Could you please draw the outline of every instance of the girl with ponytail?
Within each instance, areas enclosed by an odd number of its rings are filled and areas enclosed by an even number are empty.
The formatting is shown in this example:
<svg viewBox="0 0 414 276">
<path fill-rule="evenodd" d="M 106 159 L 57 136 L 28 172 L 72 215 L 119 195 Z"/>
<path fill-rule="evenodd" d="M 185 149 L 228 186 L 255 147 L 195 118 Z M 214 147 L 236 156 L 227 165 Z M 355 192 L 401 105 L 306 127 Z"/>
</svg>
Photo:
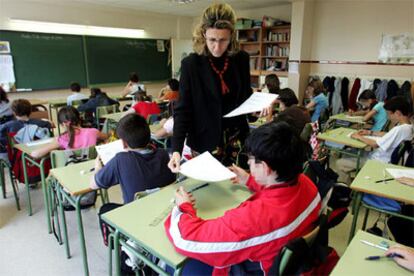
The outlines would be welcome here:
<svg viewBox="0 0 414 276">
<path fill-rule="evenodd" d="M 102 141 L 107 139 L 107 135 L 94 128 L 81 128 L 80 124 L 81 122 L 79 111 L 75 108 L 71 106 L 67 106 L 60 109 L 58 113 L 58 123 L 62 125 L 66 130 L 64 133 L 50 143 L 43 147 L 39 149 L 32 152 L 31 156 L 35 158 L 39 158 L 45 155 L 54 150 L 59 149 L 77 149 L 89 147 L 97 144 L 98 141 Z"/>
</svg>

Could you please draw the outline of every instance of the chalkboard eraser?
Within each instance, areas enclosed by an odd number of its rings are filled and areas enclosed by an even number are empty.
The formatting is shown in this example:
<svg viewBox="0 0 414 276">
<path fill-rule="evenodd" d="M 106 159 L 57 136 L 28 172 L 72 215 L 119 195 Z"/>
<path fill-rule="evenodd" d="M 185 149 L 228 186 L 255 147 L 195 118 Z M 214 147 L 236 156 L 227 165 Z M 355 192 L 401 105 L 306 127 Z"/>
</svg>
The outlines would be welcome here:
<svg viewBox="0 0 414 276">
<path fill-rule="evenodd" d="M 19 88 L 15 90 L 18 92 L 23 92 L 32 91 L 32 88 Z"/>
</svg>

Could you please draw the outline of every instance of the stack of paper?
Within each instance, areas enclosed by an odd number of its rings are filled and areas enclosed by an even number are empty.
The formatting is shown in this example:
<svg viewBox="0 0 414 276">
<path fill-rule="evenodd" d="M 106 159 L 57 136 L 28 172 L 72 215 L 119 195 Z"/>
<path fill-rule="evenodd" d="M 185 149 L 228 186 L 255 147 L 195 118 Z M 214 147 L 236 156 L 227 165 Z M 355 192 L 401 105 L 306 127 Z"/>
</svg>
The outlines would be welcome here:
<svg viewBox="0 0 414 276">
<path fill-rule="evenodd" d="M 208 182 L 217 182 L 226 180 L 237 176 L 234 173 L 224 166 L 207 151 L 202 154 L 188 161 L 181 165 L 180 169 L 180 173 L 194 179 L 200 180 Z"/>
<path fill-rule="evenodd" d="M 30 147 L 35 146 L 41 145 L 49 143 L 50 143 L 56 138 L 46 138 L 48 139 L 37 140 L 30 142 L 26 143 L 26 146 Z"/>
<path fill-rule="evenodd" d="M 104 165 L 106 164 L 119 152 L 125 151 L 122 141 L 120 139 L 110 143 L 97 146 L 96 145 L 96 149 Z"/>
</svg>

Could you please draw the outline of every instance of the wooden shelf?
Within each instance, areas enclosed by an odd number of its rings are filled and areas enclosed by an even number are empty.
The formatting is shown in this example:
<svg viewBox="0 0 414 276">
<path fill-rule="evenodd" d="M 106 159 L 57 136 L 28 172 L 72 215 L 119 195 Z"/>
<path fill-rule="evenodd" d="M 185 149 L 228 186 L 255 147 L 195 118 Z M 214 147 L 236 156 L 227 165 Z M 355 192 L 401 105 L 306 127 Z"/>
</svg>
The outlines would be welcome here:
<svg viewBox="0 0 414 276">
<path fill-rule="evenodd" d="M 262 27 L 258 27 L 256 28 L 239 29 L 236 29 L 236 31 L 258 31 L 259 30 L 260 32 L 261 28 Z"/>
<path fill-rule="evenodd" d="M 286 56 L 262 56 L 262 58 L 266 58 L 271 59 L 269 58 L 274 59 L 287 59 L 290 57 Z"/>
<path fill-rule="evenodd" d="M 249 56 L 251 72 L 251 81 L 252 85 L 258 87 L 261 77 L 270 74 L 276 74 L 277 76 L 284 77 L 288 76 L 288 71 L 268 71 L 262 68 L 267 68 L 277 63 L 277 67 L 287 68 L 288 56 L 278 56 L 274 55 L 268 56 L 265 54 L 272 53 L 281 53 L 286 54 L 289 52 L 290 44 L 290 24 L 285 25 L 270 27 L 251 28 L 243 29 L 236 29 L 237 37 L 240 38 L 245 39 L 245 41 L 239 41 L 240 47 L 244 51 L 253 53 Z M 274 50 L 273 48 L 278 48 L 277 45 L 285 51 Z M 280 39 L 281 41 L 268 40 L 269 37 L 275 39 Z M 258 40 L 256 41 L 246 41 L 248 38 Z M 270 52 L 268 48 L 272 48 Z M 253 68 L 261 68 L 258 70 Z"/>
<path fill-rule="evenodd" d="M 290 44 L 290 41 L 263 41 L 263 44 Z"/>
<path fill-rule="evenodd" d="M 260 42 L 258 41 L 240 41 L 239 43 L 242 45 L 251 45 L 260 44 Z"/>
</svg>

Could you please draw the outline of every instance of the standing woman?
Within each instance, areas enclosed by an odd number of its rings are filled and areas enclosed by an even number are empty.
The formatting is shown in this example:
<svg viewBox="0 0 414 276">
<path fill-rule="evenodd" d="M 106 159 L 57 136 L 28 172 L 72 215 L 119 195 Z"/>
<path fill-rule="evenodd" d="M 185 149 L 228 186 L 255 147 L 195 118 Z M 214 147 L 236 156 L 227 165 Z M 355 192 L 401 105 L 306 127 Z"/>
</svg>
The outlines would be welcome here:
<svg viewBox="0 0 414 276">
<path fill-rule="evenodd" d="M 207 151 L 216 151 L 219 159 L 223 162 L 223 157 L 226 153 L 224 147 L 237 141 L 242 145 L 249 131 L 246 115 L 230 118 L 223 118 L 223 116 L 239 106 L 251 95 L 249 57 L 247 53 L 239 50 L 234 26 L 236 19 L 233 9 L 227 4 L 212 4 L 204 12 L 200 21 L 193 34 L 193 48 L 195 52 L 191 54 L 182 61 L 180 83 L 180 98 L 176 105 L 174 115 L 174 126 L 172 144 L 173 153 L 169 165 L 170 169 L 174 172 L 178 172 L 183 146 L 186 138 L 187 144 L 195 154 Z"/>
</svg>

